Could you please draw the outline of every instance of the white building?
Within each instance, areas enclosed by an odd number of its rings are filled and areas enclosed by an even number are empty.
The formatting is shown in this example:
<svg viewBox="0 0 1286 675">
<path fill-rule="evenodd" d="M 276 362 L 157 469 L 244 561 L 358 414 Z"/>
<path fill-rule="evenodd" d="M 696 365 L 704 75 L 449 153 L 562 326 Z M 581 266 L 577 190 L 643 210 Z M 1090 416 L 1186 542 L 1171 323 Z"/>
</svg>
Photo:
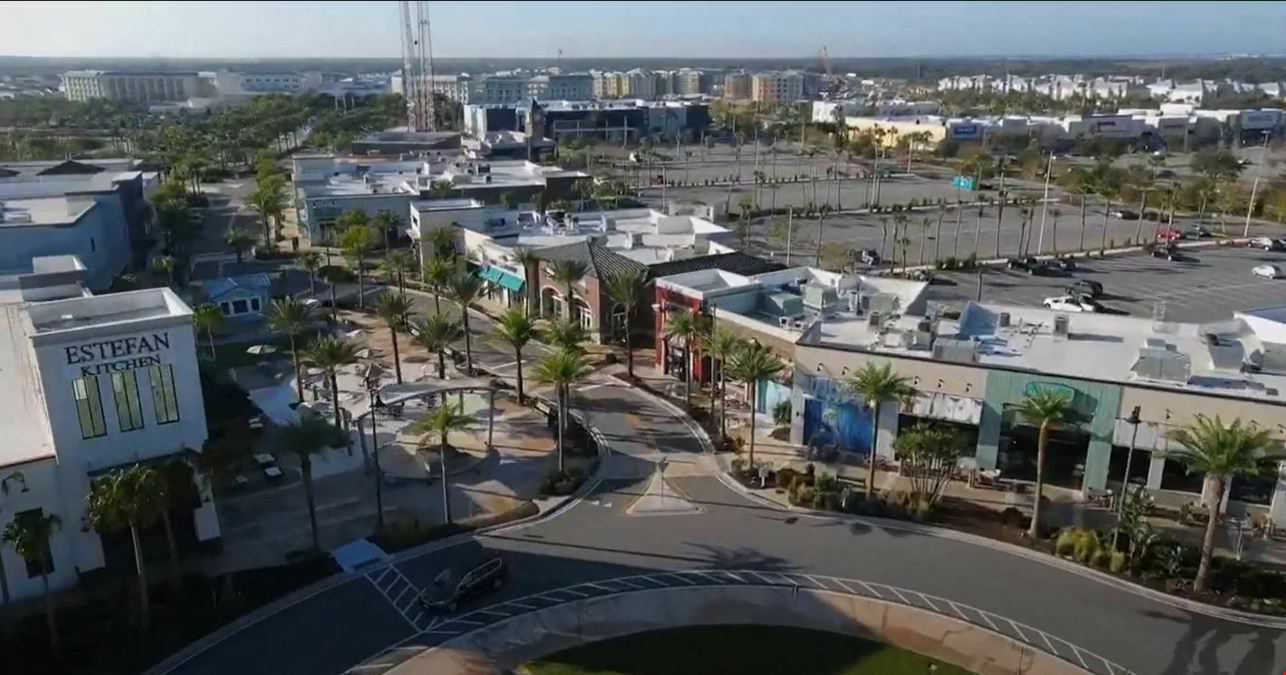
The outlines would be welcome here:
<svg viewBox="0 0 1286 675">
<path fill-rule="evenodd" d="M 219 97 L 228 97 L 245 96 L 269 93 L 282 93 L 293 94 L 318 90 L 323 83 L 322 73 L 318 71 L 255 73 L 220 71 L 211 73 L 202 73 L 203 77 L 208 78 L 212 83 L 214 91 Z"/>
<path fill-rule="evenodd" d="M 139 72 L 85 70 L 68 72 L 63 75 L 62 89 L 67 99 L 75 101 L 85 101 L 93 99 L 106 99 L 134 103 L 172 102 L 200 96 L 204 93 L 200 86 L 200 79 L 197 72 Z"/>
<path fill-rule="evenodd" d="M 87 498 L 93 482 L 108 472 L 140 462 L 148 463 L 174 459 L 189 463 L 192 452 L 200 452 L 207 435 L 190 309 L 166 287 L 101 296 L 92 296 L 79 285 L 84 268 L 69 256 L 33 260 L 33 273 L 16 278 L 0 278 L 0 375 L 0 426 L 6 433 L 0 456 L 0 520 L 54 514 L 62 521 L 51 541 L 50 586 L 56 590 L 76 585 L 80 574 L 112 564 L 107 552 L 123 548 L 105 542 L 126 543 L 128 533 L 98 533 L 87 518 Z M 209 483 L 193 471 L 189 489 L 192 506 L 176 505 L 176 513 L 188 514 L 174 526 L 181 537 L 208 543 L 221 535 Z M 21 560 L 10 546 L 0 547 L 0 563 L 14 599 L 34 597 L 43 593 L 39 570 Z"/>
</svg>

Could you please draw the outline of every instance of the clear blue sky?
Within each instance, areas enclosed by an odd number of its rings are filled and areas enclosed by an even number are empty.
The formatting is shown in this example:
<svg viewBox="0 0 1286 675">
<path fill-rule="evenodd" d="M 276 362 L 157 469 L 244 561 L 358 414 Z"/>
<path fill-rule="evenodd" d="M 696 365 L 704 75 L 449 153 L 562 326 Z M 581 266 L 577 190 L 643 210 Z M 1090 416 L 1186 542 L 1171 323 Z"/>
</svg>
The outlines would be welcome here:
<svg viewBox="0 0 1286 675">
<path fill-rule="evenodd" d="M 1286 52 L 1286 2 L 820 2 L 587 2 L 431 2 L 435 56 L 552 57 L 561 47 L 567 57 L 811 57 L 824 44 L 833 56 L 1039 55 L 1070 56 Z M 42 56 L 241 57 L 390 57 L 399 55 L 398 8 L 393 2 L 0 2 L 0 54 Z"/>
</svg>

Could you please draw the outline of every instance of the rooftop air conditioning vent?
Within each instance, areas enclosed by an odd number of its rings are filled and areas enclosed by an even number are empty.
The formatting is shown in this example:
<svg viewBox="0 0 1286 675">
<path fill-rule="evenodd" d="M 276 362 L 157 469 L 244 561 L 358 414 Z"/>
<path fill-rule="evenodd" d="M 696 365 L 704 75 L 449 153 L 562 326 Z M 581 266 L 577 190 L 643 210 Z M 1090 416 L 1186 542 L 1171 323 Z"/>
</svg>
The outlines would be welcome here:
<svg viewBox="0 0 1286 675">
<path fill-rule="evenodd" d="M 1053 331 L 1056 337 L 1065 339 L 1069 337 L 1070 333 L 1070 318 L 1066 315 L 1061 314 L 1056 316 L 1055 315 Z"/>
<path fill-rule="evenodd" d="M 999 327 L 1006 328 L 1010 326 L 1011 321 L 1011 317 L 1010 313 L 1006 312 L 999 313 L 998 322 Z"/>
</svg>

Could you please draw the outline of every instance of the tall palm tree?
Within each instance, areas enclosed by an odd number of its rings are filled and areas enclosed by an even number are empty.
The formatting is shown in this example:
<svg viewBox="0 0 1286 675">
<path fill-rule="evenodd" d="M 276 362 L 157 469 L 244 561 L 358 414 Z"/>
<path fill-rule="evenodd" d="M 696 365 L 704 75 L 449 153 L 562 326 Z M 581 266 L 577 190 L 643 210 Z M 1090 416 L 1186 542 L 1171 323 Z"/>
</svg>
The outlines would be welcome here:
<svg viewBox="0 0 1286 675">
<path fill-rule="evenodd" d="M 400 385 L 403 381 L 400 360 L 400 355 L 398 339 L 398 331 L 406 328 L 413 305 L 411 299 L 402 292 L 384 292 L 376 300 L 375 312 L 385 323 L 389 330 L 394 362 L 396 382 Z"/>
<path fill-rule="evenodd" d="M 200 305 L 193 309 L 193 322 L 197 329 L 205 331 L 210 351 L 210 359 L 216 358 L 216 352 L 213 337 L 213 332 L 223 321 L 222 311 L 218 305 L 208 303 Z"/>
<path fill-rule="evenodd" d="M 638 306 L 644 299 L 647 277 L 647 273 L 639 268 L 621 271 L 612 271 L 602 281 L 602 285 L 608 296 L 623 307 L 625 316 L 625 324 L 623 328 L 623 338 L 627 361 L 627 374 L 630 379 L 634 379 L 633 336 L 633 320 Z"/>
<path fill-rule="evenodd" d="M 848 375 L 845 383 L 851 392 L 862 399 L 871 410 L 872 418 L 872 437 L 868 455 L 868 475 L 866 483 L 866 496 L 869 501 L 874 494 L 876 458 L 876 446 L 878 442 L 879 419 L 881 406 L 887 402 L 897 402 L 914 395 L 914 390 L 906 377 L 896 373 L 888 362 L 877 365 L 873 362 L 867 362 L 857 371 Z"/>
<path fill-rule="evenodd" d="M 258 240 L 256 236 L 247 231 L 240 229 L 231 229 L 226 232 L 225 237 L 225 241 L 228 247 L 235 253 L 237 263 L 243 262 L 243 255 L 252 248 Z"/>
<path fill-rule="evenodd" d="M 937 213 L 935 237 L 934 260 L 935 264 L 940 260 L 941 236 L 942 225 L 946 211 L 946 204 L 944 200 L 939 199 L 936 207 Z"/>
<path fill-rule="evenodd" d="M 726 438 L 726 390 L 728 362 L 736 352 L 743 348 L 745 343 L 734 333 L 724 328 L 720 327 L 714 330 L 707 340 L 703 341 L 705 350 L 712 358 L 712 362 L 717 362 L 718 374 L 718 390 L 712 394 L 712 401 L 720 401 L 719 419 L 720 423 L 720 439 Z"/>
<path fill-rule="evenodd" d="M 1204 534 L 1199 565 L 1194 582 L 1194 591 L 1204 592 L 1213 553 L 1216 533 L 1224 494 L 1231 479 L 1236 476 L 1256 473 L 1274 442 L 1269 431 L 1254 423 L 1244 424 L 1239 418 L 1226 425 L 1217 415 L 1214 419 L 1198 414 L 1193 423 L 1172 432 L 1169 437 L 1180 444 L 1180 449 L 1168 451 L 1170 455 L 1186 465 L 1187 471 L 1204 473 L 1212 489 L 1208 490 L 1207 503 L 1210 515 Z"/>
<path fill-rule="evenodd" d="M 347 211 L 341 216 L 339 221 L 342 228 L 339 245 L 344 249 L 346 255 L 350 256 L 356 260 L 356 273 L 358 285 L 358 296 L 357 300 L 358 308 L 364 308 L 364 281 L 366 258 L 370 252 L 370 229 L 366 221 L 364 211 Z"/>
<path fill-rule="evenodd" d="M 398 217 L 392 211 L 386 210 L 379 210 L 373 219 L 372 224 L 380 234 L 383 242 L 384 251 L 386 255 L 390 252 L 390 237 L 389 232 L 397 227 L 399 223 Z"/>
<path fill-rule="evenodd" d="M 266 318 L 269 329 L 287 334 L 295 377 L 298 401 L 304 401 L 303 386 L 303 375 L 300 365 L 300 357 L 296 342 L 298 336 L 311 325 L 313 319 L 311 307 L 291 296 L 286 296 L 272 302 L 266 313 Z"/>
<path fill-rule="evenodd" d="M 1044 479 L 1043 475 L 1049 436 L 1052 429 L 1066 422 L 1073 413 L 1072 400 L 1063 393 L 1054 391 L 1036 391 L 1025 396 L 1023 401 L 1013 410 L 1024 421 L 1039 426 L 1036 469 L 1037 475 L 1032 517 L 1028 532 L 1029 536 L 1034 538 L 1038 535 L 1041 501 L 1043 491 Z"/>
<path fill-rule="evenodd" d="M 550 263 L 550 276 L 554 282 L 563 284 L 565 291 L 565 297 L 564 316 L 572 317 L 572 310 L 574 303 L 573 286 L 584 278 L 589 273 L 589 267 L 586 262 L 578 260 L 561 260 Z"/>
<path fill-rule="evenodd" d="M 445 379 L 445 350 L 461 338 L 463 332 L 459 324 L 442 315 L 435 315 L 415 325 L 412 331 L 412 342 L 424 348 L 432 354 L 436 354 L 438 361 L 438 379 Z"/>
<path fill-rule="evenodd" d="M 400 293 L 405 291 L 405 274 L 414 268 L 414 263 L 409 252 L 402 249 L 388 253 L 381 264 L 381 268 L 388 278 L 390 283 L 395 283 Z"/>
<path fill-rule="evenodd" d="M 299 260 L 302 267 L 308 272 L 309 278 L 309 287 L 310 297 L 316 297 L 316 292 L 315 283 L 318 270 L 320 270 L 323 260 L 319 252 L 315 251 L 307 251 L 300 256 Z"/>
<path fill-rule="evenodd" d="M 313 551 L 321 551 L 313 487 L 312 466 L 312 457 L 339 443 L 342 433 L 337 426 L 333 426 L 321 417 L 310 414 L 305 414 L 279 428 L 279 446 L 282 451 L 295 454 L 299 461 L 302 485 L 309 515 Z"/>
<path fill-rule="evenodd" d="M 699 336 L 702 328 L 699 318 L 692 311 L 685 309 L 680 309 L 671 314 L 665 324 L 664 335 L 667 339 L 682 339 L 685 352 L 684 381 L 685 389 L 684 396 L 686 409 L 691 409 L 691 393 L 692 371 L 694 367 L 694 359 L 693 355 L 694 343 Z"/>
<path fill-rule="evenodd" d="M 535 316 L 540 313 L 539 285 L 537 281 L 539 277 L 539 266 L 541 259 L 537 250 L 529 247 L 518 247 L 515 252 L 515 257 L 522 269 L 527 280 L 525 288 L 527 297 L 527 311 L 529 315 Z"/>
<path fill-rule="evenodd" d="M 518 397 L 520 404 L 524 399 L 523 374 L 523 348 L 537 336 L 537 330 L 533 320 L 524 308 L 515 306 L 508 309 L 500 318 L 496 331 L 499 336 L 514 348 L 517 361 L 517 389 Z"/>
<path fill-rule="evenodd" d="M 469 308 L 471 304 L 483 290 L 485 282 L 479 277 L 460 269 L 449 281 L 448 290 L 451 297 L 460 307 L 462 327 L 464 332 L 466 355 L 466 372 L 471 378 L 474 373 L 471 346 L 471 336 L 469 320 Z"/>
<path fill-rule="evenodd" d="M 140 608 L 140 622 L 144 634 L 150 632 L 150 607 L 146 569 L 142 548 L 141 531 L 155 522 L 164 508 L 160 474 L 151 466 L 136 464 L 127 468 L 111 472 L 93 482 L 87 501 L 88 518 L 97 530 L 104 531 L 129 528 L 136 567 Z"/>
<path fill-rule="evenodd" d="M 434 313 L 441 315 L 441 296 L 447 292 L 451 280 L 460 269 L 454 260 L 447 258 L 436 257 L 431 259 L 426 263 L 423 273 L 423 280 L 433 294 L 434 300 Z"/>
<path fill-rule="evenodd" d="M 61 525 L 61 520 L 57 514 L 46 514 L 42 512 L 34 517 L 16 517 L 8 523 L 0 534 L 0 541 L 10 544 L 23 560 L 39 569 L 42 582 L 45 617 L 52 649 L 56 654 L 59 649 L 59 636 L 56 619 L 54 597 L 50 592 L 48 574 L 52 566 L 49 554 L 50 543 L 54 533 Z"/>
<path fill-rule="evenodd" d="M 249 205 L 260 217 L 263 228 L 263 239 L 265 247 L 271 248 L 273 240 L 271 229 L 272 218 L 283 211 L 285 207 L 285 198 L 281 191 L 283 184 L 273 181 L 259 187 L 248 199 Z"/>
<path fill-rule="evenodd" d="M 440 449 L 439 453 L 444 514 L 444 522 L 448 524 L 452 523 L 449 496 L 448 474 L 446 460 L 448 445 L 448 437 L 451 432 L 466 430 L 475 423 L 475 418 L 470 415 L 464 414 L 460 406 L 449 403 L 444 400 L 422 423 L 424 427 L 438 434 L 440 441 Z"/>
<path fill-rule="evenodd" d="M 584 344 L 588 339 L 588 334 L 580 323 L 568 317 L 561 317 L 547 323 L 541 332 L 544 340 L 556 348 L 572 352 L 585 354 Z"/>
<path fill-rule="evenodd" d="M 591 370 L 584 354 L 564 349 L 560 349 L 542 359 L 533 371 L 537 381 L 555 387 L 558 403 L 558 470 L 560 474 L 564 472 L 564 438 L 571 395 L 570 386 L 588 376 Z"/>
<path fill-rule="evenodd" d="M 750 403 L 749 454 L 748 468 L 754 470 L 755 431 L 757 412 L 755 404 L 761 380 L 773 377 L 786 367 L 770 349 L 758 343 L 750 342 L 732 353 L 729 364 L 729 373 L 732 378 L 747 385 Z"/>
<path fill-rule="evenodd" d="M 335 428 L 342 428 L 341 411 L 337 381 L 337 372 L 340 367 L 357 361 L 357 348 L 354 344 L 336 336 L 320 335 L 304 350 L 302 355 L 305 362 L 321 369 L 327 377 L 331 393 Z"/>
<path fill-rule="evenodd" d="M 438 226 L 430 229 L 424 234 L 423 241 L 428 243 L 433 257 L 453 261 L 457 253 L 455 243 L 455 233 L 450 226 Z"/>
</svg>

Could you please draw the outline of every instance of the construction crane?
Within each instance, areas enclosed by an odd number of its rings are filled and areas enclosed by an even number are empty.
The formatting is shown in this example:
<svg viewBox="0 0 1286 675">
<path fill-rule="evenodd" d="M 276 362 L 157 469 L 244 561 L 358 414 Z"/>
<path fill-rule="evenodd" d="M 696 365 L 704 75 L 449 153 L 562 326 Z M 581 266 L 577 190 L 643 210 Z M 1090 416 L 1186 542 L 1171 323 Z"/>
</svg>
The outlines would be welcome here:
<svg viewBox="0 0 1286 675">
<path fill-rule="evenodd" d="M 832 67 L 827 47 L 824 44 L 819 51 L 819 58 L 825 73 L 828 77 L 833 75 L 832 71 Z"/>
<path fill-rule="evenodd" d="M 410 132 L 431 131 L 435 129 L 433 90 L 433 70 L 428 3 L 424 0 L 402 0 L 399 5 L 402 28 L 403 69 L 403 83 L 407 109 L 407 127 Z"/>
</svg>

